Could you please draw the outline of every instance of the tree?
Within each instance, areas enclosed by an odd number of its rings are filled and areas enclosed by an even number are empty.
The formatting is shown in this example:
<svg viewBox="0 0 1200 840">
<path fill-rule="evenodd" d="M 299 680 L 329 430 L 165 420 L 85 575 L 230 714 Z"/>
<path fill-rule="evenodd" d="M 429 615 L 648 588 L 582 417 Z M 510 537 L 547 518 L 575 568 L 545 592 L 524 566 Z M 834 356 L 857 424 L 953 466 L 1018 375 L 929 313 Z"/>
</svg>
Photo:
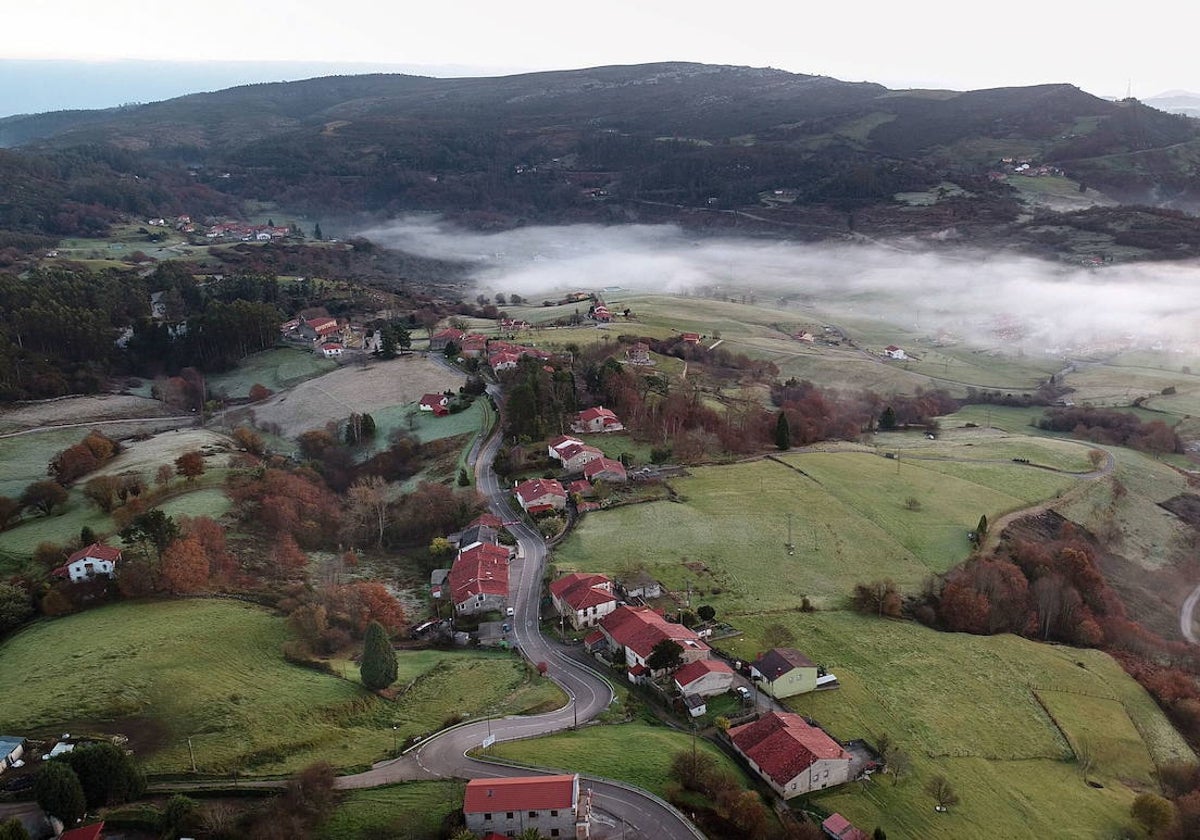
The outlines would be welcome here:
<svg viewBox="0 0 1200 840">
<path fill-rule="evenodd" d="M 372 690 L 378 690 L 388 687 L 396 680 L 398 667 L 395 652 L 382 625 L 373 620 L 368 626 L 365 634 L 360 672 L 363 685 Z"/>
<path fill-rule="evenodd" d="M 183 476 L 190 482 L 205 472 L 205 466 L 203 456 L 201 452 L 193 450 L 183 454 L 174 461 L 177 474 Z"/>
<path fill-rule="evenodd" d="M 313 238 L 317 240 L 323 240 L 323 233 L 320 224 L 316 223 L 314 227 Z"/>
<path fill-rule="evenodd" d="M 174 519 L 158 508 L 139 515 L 127 526 L 121 530 L 120 535 L 124 542 L 143 545 L 148 544 L 154 547 L 157 559 L 161 561 L 166 548 L 180 536 L 180 529 Z"/>
<path fill-rule="evenodd" d="M 34 611 L 32 599 L 29 592 L 19 584 L 0 581 L 0 635 L 20 625 L 32 615 Z"/>
<path fill-rule="evenodd" d="M 697 614 L 700 619 L 705 622 L 710 622 L 714 620 L 716 613 L 715 608 L 708 604 L 701 604 L 697 610 Z"/>
<path fill-rule="evenodd" d="M 30 836 L 22 823 L 19 819 L 15 817 L 0 823 L 0 840 L 30 840 Z"/>
<path fill-rule="evenodd" d="M 778 449 L 782 451 L 789 449 L 791 446 L 791 434 L 786 412 L 779 411 L 775 429 L 775 444 Z"/>
<path fill-rule="evenodd" d="M 35 779 L 34 790 L 36 801 L 47 813 L 58 818 L 66 825 L 72 825 L 82 817 L 86 809 L 86 803 L 83 788 L 77 775 L 69 765 L 59 760 L 44 762 Z"/>
<path fill-rule="evenodd" d="M 877 826 L 874 830 L 872 834 L 872 840 L 887 840 L 887 835 L 885 831 L 882 827 Z"/>
<path fill-rule="evenodd" d="M 190 536 L 178 539 L 171 543 L 163 554 L 161 575 L 164 584 L 173 594 L 185 594 L 197 592 L 207 585 L 210 573 L 210 564 L 204 548 L 198 539 Z"/>
<path fill-rule="evenodd" d="M 102 512 L 110 513 L 115 505 L 120 480 L 115 475 L 101 475 L 90 478 L 83 486 L 83 494 L 97 506 Z"/>
<path fill-rule="evenodd" d="M 126 802 L 139 797 L 145 788 L 145 777 L 128 752 L 109 742 L 96 742 L 78 746 L 64 757 L 66 762 L 74 772 L 81 786 L 88 808 L 96 808 Z"/>
<path fill-rule="evenodd" d="M 263 439 L 259 433 L 249 426 L 240 426 L 233 430 L 232 436 L 239 446 L 246 451 L 252 454 L 261 456 L 265 452 L 265 447 Z"/>
<path fill-rule="evenodd" d="M 889 404 L 880 415 L 878 427 L 882 431 L 889 431 L 897 429 L 897 418 L 895 410 Z"/>
<path fill-rule="evenodd" d="M 1172 824 L 1175 818 L 1175 807 L 1170 801 L 1161 796 L 1151 793 L 1142 793 L 1135 798 L 1131 806 L 1131 816 L 1145 828 L 1150 835 L 1155 835 Z"/>
<path fill-rule="evenodd" d="M 156 470 L 154 481 L 156 486 L 161 487 L 166 487 L 170 482 L 175 472 L 169 464 L 160 464 Z"/>
<path fill-rule="evenodd" d="M 646 666 L 653 672 L 668 670 L 673 670 L 683 664 L 683 647 L 671 639 L 663 639 L 655 644 L 646 660 Z"/>
<path fill-rule="evenodd" d="M 350 511 L 356 525 L 375 539 L 376 546 L 381 547 L 388 522 L 389 500 L 387 494 L 387 485 L 383 478 L 376 475 L 357 480 L 348 490 L 347 495 L 350 505 Z"/>
<path fill-rule="evenodd" d="M 907 752 L 901 749 L 893 747 L 887 762 L 888 770 L 892 776 L 893 786 L 897 784 L 911 772 L 911 758 Z"/>
<path fill-rule="evenodd" d="M 24 506 L 17 500 L 7 496 L 0 496 L 0 531 L 5 530 L 14 519 L 18 517 Z"/>
<path fill-rule="evenodd" d="M 23 507 L 32 509 L 46 516 L 50 516 L 57 507 L 66 503 L 68 495 L 65 489 L 55 481 L 41 480 L 27 486 L 20 497 L 20 502 Z"/>
<path fill-rule="evenodd" d="M 959 803 L 959 799 L 952 786 L 945 776 L 939 774 L 930 779 L 925 788 L 926 792 L 934 799 L 939 809 L 944 810 Z"/>
</svg>

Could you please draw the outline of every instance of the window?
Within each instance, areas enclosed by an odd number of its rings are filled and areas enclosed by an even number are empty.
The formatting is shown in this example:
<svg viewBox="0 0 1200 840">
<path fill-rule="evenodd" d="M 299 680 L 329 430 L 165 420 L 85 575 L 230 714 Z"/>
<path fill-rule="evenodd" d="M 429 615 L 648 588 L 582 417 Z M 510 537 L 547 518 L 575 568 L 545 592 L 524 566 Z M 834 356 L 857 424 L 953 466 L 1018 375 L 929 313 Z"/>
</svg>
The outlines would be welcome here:
<svg viewBox="0 0 1200 840">
<path fill-rule="evenodd" d="M 536 819 L 538 816 L 538 811 L 530 811 L 529 810 L 528 815 L 530 819 Z"/>
<path fill-rule="evenodd" d="M 550 814 L 551 817 L 555 817 L 559 816 L 559 814 L 558 810 L 552 810 L 551 809 Z"/>
<path fill-rule="evenodd" d="M 560 836 L 559 829 L 551 829 L 550 836 L 552 837 L 556 837 Z"/>
<path fill-rule="evenodd" d="M 506 818 L 510 820 L 514 819 L 514 812 L 507 812 L 506 814 Z"/>
<path fill-rule="evenodd" d="M 483 818 L 485 819 L 484 820 L 488 821 L 492 820 L 492 814 L 490 813 L 484 813 Z"/>
</svg>

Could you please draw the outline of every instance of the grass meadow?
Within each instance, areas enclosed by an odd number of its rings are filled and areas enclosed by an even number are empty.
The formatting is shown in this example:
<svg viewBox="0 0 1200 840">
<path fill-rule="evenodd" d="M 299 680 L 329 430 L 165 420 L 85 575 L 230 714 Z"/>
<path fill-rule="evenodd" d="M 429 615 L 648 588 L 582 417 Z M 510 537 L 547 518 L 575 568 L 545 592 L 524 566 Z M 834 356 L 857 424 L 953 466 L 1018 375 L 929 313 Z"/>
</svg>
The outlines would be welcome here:
<svg viewBox="0 0 1200 840">
<path fill-rule="evenodd" d="M 463 783 L 455 781 L 416 781 L 365 790 L 349 791 L 343 798 L 332 815 L 317 831 L 317 840 L 375 840 L 382 837 L 410 840 L 423 840 L 441 837 L 444 820 L 451 814 L 461 810 L 464 790 Z"/>
<path fill-rule="evenodd" d="M 253 354 L 240 361 L 237 367 L 226 373 L 210 375 L 207 379 L 208 390 L 214 394 L 224 393 L 230 398 L 247 398 L 252 385 L 261 384 L 273 391 L 280 391 L 304 381 L 329 372 L 339 367 L 336 361 L 320 357 L 310 351 L 291 347 L 272 349 Z"/>
<path fill-rule="evenodd" d="M 21 675 L 0 696 L 0 720 L 5 728 L 34 737 L 61 731 L 126 733 L 151 773 L 179 774 L 190 768 L 189 737 L 201 774 L 277 774 L 291 772 L 322 758 L 343 769 L 363 767 L 390 754 L 396 741 L 433 731 L 451 714 L 511 713 L 563 702 L 556 686 L 535 676 L 512 655 L 465 652 L 400 653 L 399 697 L 392 703 L 364 690 L 354 679 L 344 679 L 287 663 L 280 651 L 289 634 L 283 619 L 264 610 L 236 602 L 212 600 L 116 604 L 51 621 L 38 621 L 0 645 L 0 672 Z"/>
</svg>

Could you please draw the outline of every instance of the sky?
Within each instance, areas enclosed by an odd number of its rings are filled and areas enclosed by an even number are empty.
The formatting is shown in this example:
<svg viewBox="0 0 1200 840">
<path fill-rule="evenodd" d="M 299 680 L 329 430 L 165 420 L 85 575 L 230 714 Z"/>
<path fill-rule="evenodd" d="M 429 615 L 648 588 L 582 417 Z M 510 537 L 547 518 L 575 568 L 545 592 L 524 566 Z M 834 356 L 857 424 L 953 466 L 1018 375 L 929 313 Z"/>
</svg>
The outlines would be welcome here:
<svg viewBox="0 0 1200 840">
<path fill-rule="evenodd" d="M 6 4 L 0 59 L 209 62 L 245 70 L 245 81 L 280 80 L 327 73 L 300 71 L 298 65 L 330 73 L 401 67 L 433 76 L 482 75 L 675 60 L 774 68 L 853 81 L 875 81 L 892 88 L 935 87 L 962 90 L 1059 82 L 1072 83 L 1095 95 L 1152 97 L 1170 90 L 1200 90 L 1200 64 L 1193 59 L 1200 13 L 1192 4 L 1151 0 L 1134 5 L 1053 3 L 1013 0 L 988 7 L 947 0 L 864 0 L 858 3 L 807 3 L 794 0 L 761 0 L 748 6 L 713 0 L 615 0 L 585 5 L 539 0 L 444 0 L 428 3 L 385 3 L 378 0 L 291 0 L 282 6 L 211 11 L 197 4 L 147 4 L 142 0 L 40 0 Z M 60 88 L 60 97 L 102 83 L 95 70 Z M 126 101 L 150 101 L 138 92 L 136 72 L 125 83 Z M 262 62 L 292 62 L 291 69 L 270 71 Z M 227 71 L 210 88 L 228 86 Z M 0 114 L 12 112 L 0 96 Z M 144 77 L 166 72 L 150 67 Z"/>
</svg>

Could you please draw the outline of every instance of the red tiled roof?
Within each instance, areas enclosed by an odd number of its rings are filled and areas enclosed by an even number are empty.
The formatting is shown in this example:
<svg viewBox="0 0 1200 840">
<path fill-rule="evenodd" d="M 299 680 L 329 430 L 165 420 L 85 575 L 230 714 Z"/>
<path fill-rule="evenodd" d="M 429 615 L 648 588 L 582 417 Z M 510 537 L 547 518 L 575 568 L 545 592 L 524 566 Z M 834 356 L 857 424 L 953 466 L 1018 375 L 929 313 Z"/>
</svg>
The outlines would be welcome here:
<svg viewBox="0 0 1200 840">
<path fill-rule="evenodd" d="M 494 514 L 488 513 L 484 513 L 479 516 L 470 523 L 470 526 L 483 525 L 494 528 L 498 530 L 503 527 L 503 523 L 502 519 Z"/>
<path fill-rule="evenodd" d="M 839 759 L 850 760 L 850 755 L 821 729 L 810 725 L 797 714 L 771 712 L 754 722 L 728 731 L 736 748 L 757 764 L 762 771 L 779 785 L 784 786 L 818 760 L 825 759 Z"/>
<path fill-rule="evenodd" d="M 537 478 L 528 480 L 517 485 L 514 492 L 527 504 L 546 495 L 551 495 L 566 498 L 566 492 L 558 480 Z"/>
<path fill-rule="evenodd" d="M 104 827 L 104 821 L 67 831 L 60 835 L 59 840 L 99 840 Z"/>
<path fill-rule="evenodd" d="M 616 420 L 616 415 L 611 410 L 601 407 L 593 407 L 580 412 L 579 416 L 580 422 L 590 422 L 597 419 Z"/>
<path fill-rule="evenodd" d="M 570 494 L 588 495 L 592 493 L 593 488 L 590 482 L 584 479 L 573 481 L 567 488 Z"/>
<path fill-rule="evenodd" d="M 115 562 L 121 559 L 121 551 L 116 548 L 96 542 L 75 552 L 68 557 L 67 564 L 74 563 L 75 561 L 87 558 L 93 558 L 113 562 Z"/>
<path fill-rule="evenodd" d="M 826 834 L 839 840 L 867 840 L 867 835 L 848 821 L 845 817 L 838 813 L 834 813 L 822 823 L 822 828 Z"/>
<path fill-rule="evenodd" d="M 574 808 L 577 791 L 578 775 L 564 775 L 519 777 L 496 779 L 475 779 L 467 782 L 463 807 L 464 813 L 482 813 L 557 809 L 568 810 Z"/>
<path fill-rule="evenodd" d="M 448 577 L 451 599 L 456 605 L 478 595 L 508 596 L 508 548 L 490 543 L 481 543 L 460 553 L 452 566 Z"/>
<path fill-rule="evenodd" d="M 725 661 L 718 659 L 702 659 L 688 664 L 679 669 L 675 674 L 674 680 L 681 687 L 686 686 L 710 673 L 724 673 L 733 674 L 733 669 Z"/>
<path fill-rule="evenodd" d="M 602 457 L 588 463 L 584 467 L 584 475 L 589 479 L 602 472 L 609 472 L 624 476 L 626 475 L 626 470 L 623 464 L 618 460 Z"/>
<path fill-rule="evenodd" d="M 590 648 L 605 639 L 603 632 L 597 629 L 586 636 L 583 641 L 585 646 Z"/>
<path fill-rule="evenodd" d="M 707 652 L 709 648 L 693 631 L 683 625 L 670 623 L 660 614 L 648 607 L 618 607 L 615 611 L 604 617 L 599 624 L 605 632 L 619 644 L 630 649 L 643 659 L 649 656 L 655 645 L 667 638 L 687 649 L 701 649 Z"/>
<path fill-rule="evenodd" d="M 602 575 L 577 573 L 572 573 L 554 580 L 548 587 L 551 594 L 568 604 L 571 608 L 577 611 L 615 601 L 615 597 L 611 592 L 611 580 Z"/>
</svg>

